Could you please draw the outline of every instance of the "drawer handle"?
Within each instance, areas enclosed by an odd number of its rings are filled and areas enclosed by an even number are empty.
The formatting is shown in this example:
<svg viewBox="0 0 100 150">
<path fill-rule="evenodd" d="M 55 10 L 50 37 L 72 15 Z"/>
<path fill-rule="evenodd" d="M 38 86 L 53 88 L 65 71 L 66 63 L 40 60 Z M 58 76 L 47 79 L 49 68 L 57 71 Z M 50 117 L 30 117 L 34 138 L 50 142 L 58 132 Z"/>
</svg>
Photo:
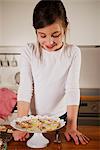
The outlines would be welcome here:
<svg viewBox="0 0 100 150">
<path fill-rule="evenodd" d="M 88 104 L 86 103 L 81 103 L 80 106 L 88 106 Z"/>
</svg>

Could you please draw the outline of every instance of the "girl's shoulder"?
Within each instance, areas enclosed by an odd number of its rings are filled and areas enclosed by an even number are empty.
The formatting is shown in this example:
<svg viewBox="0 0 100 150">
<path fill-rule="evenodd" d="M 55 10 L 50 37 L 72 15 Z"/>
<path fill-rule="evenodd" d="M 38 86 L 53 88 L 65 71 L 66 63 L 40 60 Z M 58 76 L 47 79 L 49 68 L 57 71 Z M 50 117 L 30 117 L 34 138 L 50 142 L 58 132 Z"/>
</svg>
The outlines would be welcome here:
<svg viewBox="0 0 100 150">
<path fill-rule="evenodd" d="M 35 51 L 36 45 L 35 43 L 27 43 L 26 48 L 30 51 Z"/>
<path fill-rule="evenodd" d="M 73 44 L 65 44 L 65 50 L 68 55 L 71 56 L 77 53 L 81 53 L 80 50 L 80 49 L 77 45 Z"/>
<path fill-rule="evenodd" d="M 22 53 L 30 55 L 33 53 L 34 53 L 36 45 L 34 44 L 36 43 L 27 43 L 22 50 Z"/>
<path fill-rule="evenodd" d="M 73 51 L 78 51 L 76 50 L 80 51 L 80 49 L 77 45 L 73 44 L 65 44 L 65 48 L 68 49 L 72 50 Z"/>
</svg>

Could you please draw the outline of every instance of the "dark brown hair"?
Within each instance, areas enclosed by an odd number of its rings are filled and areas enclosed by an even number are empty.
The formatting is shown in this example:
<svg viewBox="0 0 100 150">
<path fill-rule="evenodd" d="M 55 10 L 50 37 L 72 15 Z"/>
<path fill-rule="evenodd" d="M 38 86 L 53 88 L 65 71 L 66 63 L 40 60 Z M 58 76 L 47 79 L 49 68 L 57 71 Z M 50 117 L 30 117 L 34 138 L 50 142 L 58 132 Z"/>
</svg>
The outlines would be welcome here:
<svg viewBox="0 0 100 150">
<path fill-rule="evenodd" d="M 64 6 L 61 0 L 41 0 L 36 6 L 33 13 L 33 25 L 35 29 L 37 29 L 45 27 L 52 24 L 53 23 L 58 20 L 60 20 L 61 21 L 64 28 L 67 28 L 68 22 L 67 16 L 66 15 L 66 11 Z"/>
</svg>

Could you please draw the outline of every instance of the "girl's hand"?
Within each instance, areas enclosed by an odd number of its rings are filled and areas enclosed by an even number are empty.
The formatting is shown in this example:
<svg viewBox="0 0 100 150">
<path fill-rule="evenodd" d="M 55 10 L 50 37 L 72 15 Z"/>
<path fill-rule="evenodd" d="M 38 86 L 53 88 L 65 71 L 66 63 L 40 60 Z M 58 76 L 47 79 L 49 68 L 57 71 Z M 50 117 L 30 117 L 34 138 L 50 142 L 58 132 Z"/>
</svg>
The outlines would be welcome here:
<svg viewBox="0 0 100 150">
<path fill-rule="evenodd" d="M 67 129 L 65 133 L 66 140 L 69 141 L 70 141 L 72 138 L 77 146 L 79 143 L 83 144 L 87 144 L 89 142 L 89 138 L 82 134 L 82 133 L 75 129 Z"/>
<path fill-rule="evenodd" d="M 14 138 L 15 141 L 20 141 L 18 140 L 22 141 L 25 141 L 28 137 L 29 139 L 29 133 L 16 130 L 12 132 L 14 133 L 12 134 Z"/>
</svg>

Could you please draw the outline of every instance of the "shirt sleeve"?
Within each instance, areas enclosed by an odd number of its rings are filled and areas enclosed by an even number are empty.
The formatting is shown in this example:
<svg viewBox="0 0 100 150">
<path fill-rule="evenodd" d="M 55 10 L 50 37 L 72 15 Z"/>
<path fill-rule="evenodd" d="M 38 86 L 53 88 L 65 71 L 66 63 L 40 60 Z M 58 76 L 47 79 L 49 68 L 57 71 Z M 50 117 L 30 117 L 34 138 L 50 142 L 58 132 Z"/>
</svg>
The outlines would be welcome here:
<svg viewBox="0 0 100 150">
<path fill-rule="evenodd" d="M 28 47 L 27 45 L 26 49 L 25 47 L 21 54 L 19 62 L 20 76 L 20 84 L 18 89 L 17 100 L 18 101 L 25 101 L 30 103 L 30 102 L 32 95 L 32 89 L 33 91 L 32 82 L 33 82 L 32 78 L 31 63 L 31 51 Z"/>
<path fill-rule="evenodd" d="M 80 96 L 79 81 L 80 75 L 81 59 L 81 53 L 79 48 L 77 47 L 72 47 L 75 48 L 75 52 L 74 50 L 73 54 L 70 67 L 69 68 L 66 82 L 65 87 L 65 92 L 64 99 L 66 99 L 67 103 L 67 105 L 79 105 L 80 100 Z"/>
</svg>

